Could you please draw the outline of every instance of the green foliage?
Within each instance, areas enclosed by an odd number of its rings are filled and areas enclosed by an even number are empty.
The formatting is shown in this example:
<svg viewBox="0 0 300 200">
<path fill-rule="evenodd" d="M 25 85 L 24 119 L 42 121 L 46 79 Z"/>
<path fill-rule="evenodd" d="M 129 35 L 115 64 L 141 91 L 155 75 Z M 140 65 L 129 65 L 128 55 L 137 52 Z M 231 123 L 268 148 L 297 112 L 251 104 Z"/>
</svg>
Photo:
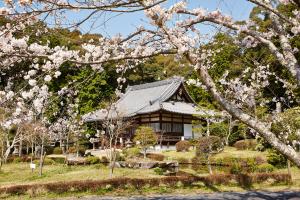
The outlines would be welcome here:
<svg viewBox="0 0 300 200">
<path fill-rule="evenodd" d="M 286 166 L 287 160 L 281 153 L 275 150 L 271 149 L 268 150 L 267 158 L 267 162 L 272 165 L 278 168 L 282 168 Z"/>
<path fill-rule="evenodd" d="M 59 147 L 55 147 L 53 150 L 53 154 L 62 154 L 63 153 L 61 148 Z"/>
<path fill-rule="evenodd" d="M 154 172 L 158 175 L 163 175 L 164 171 L 162 168 L 156 167 L 155 169 L 154 167 Z"/>
<path fill-rule="evenodd" d="M 190 142 L 185 140 L 177 142 L 175 146 L 176 146 L 176 151 L 179 152 L 185 152 L 189 151 L 189 149 L 191 146 Z"/>
<path fill-rule="evenodd" d="M 22 158 L 20 157 L 16 157 L 13 159 L 13 163 L 18 163 L 22 162 Z"/>
<path fill-rule="evenodd" d="M 146 149 L 156 144 L 157 144 L 158 139 L 156 134 L 151 127 L 144 126 L 140 126 L 136 131 L 134 139 L 134 142 L 139 143 L 138 146 L 139 146 L 143 149 Z"/>
<path fill-rule="evenodd" d="M 180 158 L 177 158 L 178 163 L 182 164 L 186 164 L 190 162 L 189 161 L 187 158 L 183 157 L 178 157 Z"/>
<path fill-rule="evenodd" d="M 267 173 L 272 172 L 275 170 L 275 167 L 272 165 L 268 163 L 263 163 L 265 164 L 258 165 L 257 168 L 257 172 L 263 173 Z"/>
<path fill-rule="evenodd" d="M 131 147 L 133 148 L 128 148 L 123 150 L 124 155 L 128 158 L 132 158 L 137 157 L 140 155 L 140 149 L 135 147 Z"/>
<path fill-rule="evenodd" d="M 288 143 L 293 144 L 293 141 L 299 141 L 300 139 L 299 133 L 298 132 L 300 129 L 300 107 L 296 107 L 294 108 L 285 110 L 284 112 L 278 114 L 276 122 L 272 124 L 271 130 L 278 135 L 282 134 L 282 133 L 287 135 L 287 138 L 284 138 Z"/>
<path fill-rule="evenodd" d="M 243 170 L 243 168 L 240 162 L 235 162 L 231 165 L 230 172 L 232 174 L 241 174 Z"/>
<path fill-rule="evenodd" d="M 46 165 L 54 165 L 55 163 L 55 161 L 53 159 L 49 158 L 46 157 L 44 160 L 43 164 Z"/>
<path fill-rule="evenodd" d="M 95 156 L 89 156 L 86 158 L 86 162 L 89 164 L 99 164 L 100 162 L 100 158 Z"/>
<path fill-rule="evenodd" d="M 102 164 L 103 163 L 109 163 L 109 159 L 105 156 L 102 156 L 100 160 Z"/>
</svg>

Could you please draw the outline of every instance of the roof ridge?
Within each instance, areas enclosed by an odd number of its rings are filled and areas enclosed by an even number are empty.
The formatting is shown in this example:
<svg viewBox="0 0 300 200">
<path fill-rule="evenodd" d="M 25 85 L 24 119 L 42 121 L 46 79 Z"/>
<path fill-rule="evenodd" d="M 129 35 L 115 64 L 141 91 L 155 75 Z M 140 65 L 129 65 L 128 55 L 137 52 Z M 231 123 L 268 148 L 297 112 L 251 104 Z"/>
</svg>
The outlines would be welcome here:
<svg viewBox="0 0 300 200">
<path fill-rule="evenodd" d="M 140 84 L 138 85 L 128 86 L 128 90 L 130 87 L 131 91 L 145 89 L 149 88 L 158 87 L 164 85 L 170 84 L 174 83 L 172 82 L 183 81 L 183 78 L 181 77 L 176 76 L 163 80 L 157 81 L 149 83 Z"/>
</svg>

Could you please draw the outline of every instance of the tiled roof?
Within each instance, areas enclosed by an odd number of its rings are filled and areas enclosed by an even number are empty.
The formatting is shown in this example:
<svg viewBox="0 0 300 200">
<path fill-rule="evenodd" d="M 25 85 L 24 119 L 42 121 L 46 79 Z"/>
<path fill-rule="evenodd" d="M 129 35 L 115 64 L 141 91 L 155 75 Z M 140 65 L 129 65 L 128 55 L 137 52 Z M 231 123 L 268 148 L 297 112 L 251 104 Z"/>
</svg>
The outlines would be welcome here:
<svg viewBox="0 0 300 200">
<path fill-rule="evenodd" d="M 108 117 L 116 117 L 118 112 L 119 116 L 127 117 L 131 117 L 140 114 L 154 112 L 162 109 L 170 112 L 174 112 L 184 114 L 193 114 L 191 115 L 203 114 L 203 111 L 199 111 L 193 102 L 175 102 L 173 103 L 164 101 L 168 100 L 172 96 L 183 83 L 183 78 L 179 77 L 174 77 L 169 79 L 138 85 L 128 87 L 125 94 L 116 103 L 116 110 L 106 113 L 101 110 L 96 111 L 83 116 L 84 121 L 88 122 L 102 120 Z"/>
</svg>

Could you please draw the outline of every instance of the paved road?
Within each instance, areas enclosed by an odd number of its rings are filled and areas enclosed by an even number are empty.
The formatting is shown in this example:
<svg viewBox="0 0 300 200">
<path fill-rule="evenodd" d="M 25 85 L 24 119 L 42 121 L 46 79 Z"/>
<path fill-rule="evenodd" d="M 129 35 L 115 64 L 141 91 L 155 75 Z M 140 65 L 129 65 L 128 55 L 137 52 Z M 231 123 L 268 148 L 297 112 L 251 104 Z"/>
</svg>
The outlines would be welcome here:
<svg viewBox="0 0 300 200">
<path fill-rule="evenodd" d="M 204 194 L 182 195 L 184 196 L 176 195 L 171 195 L 153 196 L 145 197 L 141 196 L 127 197 L 108 197 L 94 196 L 90 196 L 78 198 L 67 198 L 65 199 L 71 200 L 75 199 L 86 200 L 126 200 L 124 199 L 133 200 L 241 200 L 239 199 L 246 200 L 274 200 L 272 199 L 281 200 L 300 200 L 300 192 L 262 192 L 250 191 L 248 192 L 232 192 L 216 193 Z"/>
</svg>

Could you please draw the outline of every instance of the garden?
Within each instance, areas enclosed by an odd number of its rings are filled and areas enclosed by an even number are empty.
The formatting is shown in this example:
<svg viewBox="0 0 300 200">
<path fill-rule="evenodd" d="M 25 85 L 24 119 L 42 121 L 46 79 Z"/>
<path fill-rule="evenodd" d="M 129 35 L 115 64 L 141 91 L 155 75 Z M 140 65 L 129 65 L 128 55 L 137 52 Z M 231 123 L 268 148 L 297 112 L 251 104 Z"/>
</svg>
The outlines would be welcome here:
<svg viewBox="0 0 300 200">
<path fill-rule="evenodd" d="M 300 187 L 300 0 L 247 0 L 233 1 L 213 0 L 207 1 L 165 0 L 4 0 L 0 2 L 0 199 L 53 199 L 73 196 L 84 197 L 88 195 L 105 196 L 129 196 L 133 195 L 214 193 L 265 190 L 273 192 L 282 191 L 298 192 Z"/>
</svg>

